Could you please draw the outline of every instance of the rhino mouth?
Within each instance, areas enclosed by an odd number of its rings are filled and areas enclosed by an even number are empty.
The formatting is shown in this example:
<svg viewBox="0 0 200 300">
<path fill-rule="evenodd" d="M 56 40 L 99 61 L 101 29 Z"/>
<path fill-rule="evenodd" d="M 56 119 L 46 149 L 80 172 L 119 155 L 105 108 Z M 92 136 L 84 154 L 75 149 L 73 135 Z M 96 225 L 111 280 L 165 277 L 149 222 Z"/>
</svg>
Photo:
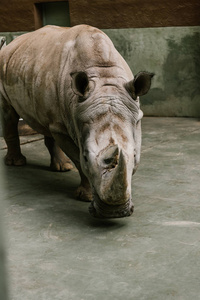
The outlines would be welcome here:
<svg viewBox="0 0 200 300">
<path fill-rule="evenodd" d="M 95 195 L 94 199 L 89 207 L 89 212 L 93 217 L 98 218 L 121 218 L 131 216 L 134 211 L 134 206 L 131 200 L 132 199 L 130 199 L 124 203 L 119 205 L 111 205 L 107 204 L 100 200 L 101 199 L 97 196 L 99 195 Z"/>
</svg>

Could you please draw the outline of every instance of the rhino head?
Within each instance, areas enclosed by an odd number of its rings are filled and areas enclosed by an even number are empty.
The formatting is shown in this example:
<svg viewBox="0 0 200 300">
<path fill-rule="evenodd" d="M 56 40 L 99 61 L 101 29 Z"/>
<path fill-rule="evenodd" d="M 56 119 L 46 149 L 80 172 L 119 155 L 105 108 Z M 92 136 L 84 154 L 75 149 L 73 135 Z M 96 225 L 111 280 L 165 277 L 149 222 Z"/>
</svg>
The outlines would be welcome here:
<svg viewBox="0 0 200 300">
<path fill-rule="evenodd" d="M 138 97 L 147 93 L 151 84 L 152 73 L 140 72 L 133 80 L 126 82 L 122 79 L 107 80 L 101 81 L 91 80 L 85 72 L 80 72 L 72 74 L 72 88 L 75 94 L 79 96 L 76 108 L 76 118 L 75 123 L 77 134 L 79 138 L 80 160 L 82 170 L 89 180 L 93 193 L 93 200 L 89 208 L 89 213 L 95 217 L 104 218 L 116 218 L 130 216 L 134 210 L 131 193 L 131 179 L 136 170 L 140 160 L 141 142 L 141 121 L 143 114 L 140 108 Z"/>
</svg>

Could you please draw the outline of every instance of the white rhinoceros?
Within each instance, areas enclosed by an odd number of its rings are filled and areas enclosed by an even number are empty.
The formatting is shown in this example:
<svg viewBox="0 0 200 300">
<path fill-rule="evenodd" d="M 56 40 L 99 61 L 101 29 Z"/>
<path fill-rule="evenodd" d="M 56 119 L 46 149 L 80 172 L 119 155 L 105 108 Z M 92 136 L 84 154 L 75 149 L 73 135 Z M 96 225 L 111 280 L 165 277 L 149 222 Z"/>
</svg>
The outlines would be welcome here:
<svg viewBox="0 0 200 300">
<path fill-rule="evenodd" d="M 17 125 L 20 116 L 34 129 L 45 136 L 45 143 L 51 155 L 51 167 L 55 170 L 67 170 L 72 167 L 65 154 L 73 161 L 79 171 L 81 178 L 81 184 L 77 192 L 79 197 L 83 200 L 92 200 L 89 210 L 93 216 L 104 218 L 123 217 L 131 215 L 133 211 L 133 205 L 131 199 L 131 178 L 137 167 L 140 159 L 141 137 L 141 119 L 143 114 L 140 109 L 139 96 L 147 93 L 151 84 L 152 73 L 140 72 L 134 77 L 127 64 L 115 48 L 108 36 L 96 28 L 84 24 L 70 28 L 63 28 L 55 26 L 46 26 L 36 31 L 22 35 L 1 50 L 0 55 L 0 86 L 2 121 L 4 137 L 8 147 L 8 152 L 5 158 L 6 165 L 22 165 L 26 163 L 26 159 L 21 153 Z"/>
</svg>

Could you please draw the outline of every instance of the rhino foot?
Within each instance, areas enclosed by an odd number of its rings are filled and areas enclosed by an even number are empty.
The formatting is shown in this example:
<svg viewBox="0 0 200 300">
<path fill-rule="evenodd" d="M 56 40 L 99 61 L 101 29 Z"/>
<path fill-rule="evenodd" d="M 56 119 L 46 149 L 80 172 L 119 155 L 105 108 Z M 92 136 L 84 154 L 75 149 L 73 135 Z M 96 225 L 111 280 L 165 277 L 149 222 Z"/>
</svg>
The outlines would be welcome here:
<svg viewBox="0 0 200 300">
<path fill-rule="evenodd" d="M 69 171 L 73 168 L 73 166 L 70 161 L 70 160 L 66 158 L 65 160 L 53 159 L 51 162 L 51 163 L 50 167 L 52 171 L 64 172 Z"/>
<path fill-rule="evenodd" d="M 84 186 L 80 185 L 76 191 L 76 197 L 80 200 L 86 202 L 91 202 L 93 197 L 92 195 L 92 191 L 91 188 L 85 188 Z"/>
<path fill-rule="evenodd" d="M 9 166 L 13 165 L 16 166 L 21 166 L 26 165 L 26 157 L 21 154 L 18 156 L 14 156 L 7 154 L 4 159 L 5 164 Z"/>
</svg>

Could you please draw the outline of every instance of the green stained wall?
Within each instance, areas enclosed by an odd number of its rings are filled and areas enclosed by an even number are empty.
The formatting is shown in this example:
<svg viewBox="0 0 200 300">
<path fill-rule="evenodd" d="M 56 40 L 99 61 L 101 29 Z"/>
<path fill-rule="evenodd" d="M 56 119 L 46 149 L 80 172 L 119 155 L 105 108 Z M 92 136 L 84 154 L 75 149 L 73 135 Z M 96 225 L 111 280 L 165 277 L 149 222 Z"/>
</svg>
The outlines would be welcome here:
<svg viewBox="0 0 200 300">
<path fill-rule="evenodd" d="M 12 40 L 21 35 L 25 33 L 28 33 L 26 32 L 0 32 L 0 41 L 3 36 L 6 40 L 6 45 L 10 43 Z"/>
<path fill-rule="evenodd" d="M 122 29 L 105 29 L 104 31 L 111 39 L 118 50 L 128 63 L 134 74 L 140 71 L 145 70 L 155 73 L 151 90 L 147 95 L 141 97 L 141 106 L 145 115 L 152 116 L 175 116 L 200 117 L 200 27 L 179 27 Z M 0 36 L 7 36 L 7 43 L 11 41 L 16 36 L 22 34 L 20 31 L 19 33 L 0 33 Z"/>
<path fill-rule="evenodd" d="M 145 115 L 156 116 L 175 116 L 200 117 L 200 27 L 167 27 L 165 28 L 153 28 L 131 29 L 107 29 L 103 31 L 110 37 L 118 51 L 119 51 L 128 63 L 134 74 L 140 71 L 145 70 L 155 73 L 151 90 L 147 95 L 141 97 L 141 106 Z"/>
</svg>

